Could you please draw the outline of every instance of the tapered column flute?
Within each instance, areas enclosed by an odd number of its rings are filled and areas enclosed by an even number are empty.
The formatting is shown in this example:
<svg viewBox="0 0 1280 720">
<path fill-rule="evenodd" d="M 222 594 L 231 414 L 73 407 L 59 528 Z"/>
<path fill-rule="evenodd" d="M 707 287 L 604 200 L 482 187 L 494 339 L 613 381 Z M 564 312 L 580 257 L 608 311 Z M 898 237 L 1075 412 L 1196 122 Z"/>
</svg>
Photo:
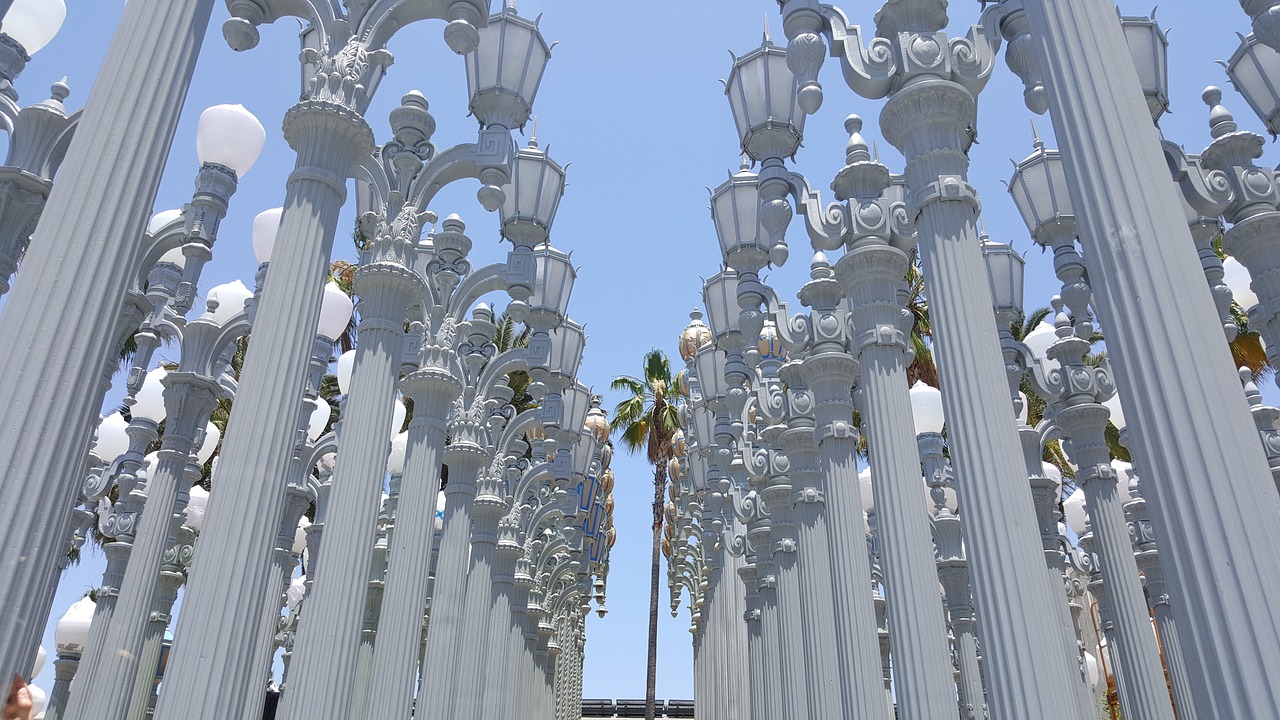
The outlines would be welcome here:
<svg viewBox="0 0 1280 720">
<path fill-rule="evenodd" d="M 355 273 L 354 287 L 360 298 L 359 341 L 343 410 L 343 422 L 325 530 L 329 547 L 322 573 L 308 594 L 306 612 L 302 615 L 296 640 L 289 692 L 285 694 L 280 711 L 281 718 L 306 718 L 350 706 L 356 658 L 364 620 L 367 588 L 390 438 L 401 430 L 391 425 L 404 344 L 405 316 L 410 305 L 423 299 L 427 284 L 405 265 L 412 252 L 408 238 L 416 238 L 420 227 L 415 215 L 397 217 L 394 227 L 388 223 L 373 241 L 374 251 Z"/>
<path fill-rule="evenodd" d="M 909 211 L 917 227 L 921 260 L 931 301 L 931 314 L 945 411 L 951 420 L 949 441 L 967 519 L 966 540 L 988 676 L 988 700 L 992 717 L 1002 720 L 1029 717 L 1051 720 L 1075 718 L 1075 696 L 1066 685 L 1044 686 L 1044 677 L 1065 677 L 1071 671 L 1054 623 L 1046 621 L 1048 610 L 1059 599 L 1048 582 L 1027 582 L 1026 578 L 1043 577 L 1033 503 L 1025 490 L 1025 471 L 1014 423 L 1009 411 L 999 343 L 989 317 L 991 288 L 972 279 L 984 277 L 976 227 L 978 204 L 977 193 L 967 182 L 969 134 L 975 120 L 974 92 L 958 82 L 940 78 L 911 84 L 891 97 L 880 117 L 885 138 L 905 153 Z"/>
<path fill-rule="evenodd" d="M 57 582 L 58 560 L 65 551 L 64 535 L 78 490 L 77 478 L 101 402 L 103 361 L 113 349 L 115 320 L 142 251 L 140 242 L 170 149 L 214 0 L 140 0 L 127 5 L 60 173 L 23 263 L 24 283 L 8 296 L 0 321 L 0 335 L 7 345 L 27 350 L 0 355 L 0 383 L 7 408 L 0 420 L 0 476 L 8 483 L 26 483 L 31 502 L 0 509 L 0 607 L 7 608 L 0 622 L 0 677 L 27 672 L 49 613 L 50 588 Z M 75 288 L 76 303 L 49 303 L 50 292 L 57 288 Z M 60 378 L 58 383 L 41 382 L 36 376 Z M 29 363 L 32 353 L 46 359 L 40 364 Z M 66 252 L 67 242 L 77 241 L 76 252 Z"/>
<path fill-rule="evenodd" d="M 276 582 L 271 571 L 270 555 L 284 501 L 283 479 L 287 477 L 320 308 L 322 286 L 346 189 L 345 184 L 357 161 L 373 151 L 373 135 L 361 116 L 329 97 L 308 97 L 286 113 L 285 137 L 298 153 L 297 166 L 288 183 L 284 210 L 269 273 L 270 292 L 265 293 L 256 310 L 254 341 L 250 344 L 215 479 L 220 491 L 211 497 L 205 531 L 194 563 L 199 569 L 188 586 L 157 716 L 202 718 L 238 716 L 247 700 L 244 688 L 257 686 L 260 680 L 243 648 L 253 645 L 257 623 L 243 620 L 257 617 L 266 588 Z"/>
<path fill-rule="evenodd" d="M 854 115 L 845 124 L 851 134 L 846 165 L 833 184 L 838 197 L 858 206 L 859 214 L 880 222 L 872 223 L 853 217 L 846 252 L 836 264 L 835 274 L 848 299 L 850 323 L 854 329 L 853 351 L 860 364 L 863 430 L 867 437 L 877 514 L 881 518 L 879 535 L 898 711 L 903 718 L 938 718 L 954 711 L 955 697 L 941 597 L 936 591 L 937 578 L 927 512 L 921 501 L 923 493 L 907 378 L 908 346 L 913 316 L 900 305 L 911 261 L 902 245 L 911 246 L 911 238 L 896 225 L 895 216 L 902 206 L 892 202 L 889 192 L 893 181 L 887 168 L 873 159 L 860 133 L 862 121 Z"/>
<path fill-rule="evenodd" d="M 1160 176 L 1167 171 L 1113 5 L 1102 0 L 1055 1 L 1031 0 L 1025 4 L 1036 51 L 1045 73 L 1052 117 L 1080 227 L 1081 242 L 1099 316 L 1108 333 L 1108 346 L 1141 466 L 1160 481 L 1145 489 L 1155 530 L 1166 543 L 1162 554 L 1200 719 L 1267 716 L 1280 704 L 1280 618 L 1272 606 L 1280 591 L 1280 572 L 1269 549 L 1280 544 L 1280 501 L 1236 379 L 1229 352 L 1218 336 L 1220 326 L 1173 189 Z M 1157 323 L 1148 322 L 1160 309 L 1176 306 L 1182 311 Z M 1230 483 L 1207 483 L 1212 476 L 1232 478 Z"/>
</svg>

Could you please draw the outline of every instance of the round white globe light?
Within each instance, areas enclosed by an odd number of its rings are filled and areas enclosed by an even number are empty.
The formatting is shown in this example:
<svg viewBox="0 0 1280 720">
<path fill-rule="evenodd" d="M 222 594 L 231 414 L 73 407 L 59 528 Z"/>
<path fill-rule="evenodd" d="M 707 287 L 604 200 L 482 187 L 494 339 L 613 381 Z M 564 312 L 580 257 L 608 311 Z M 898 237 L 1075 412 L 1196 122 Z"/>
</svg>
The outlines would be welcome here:
<svg viewBox="0 0 1280 720">
<path fill-rule="evenodd" d="M 100 460 L 109 463 L 128 451 L 130 442 L 127 433 L 128 422 L 116 411 L 101 419 L 98 430 L 97 439 L 93 451 Z"/>
<path fill-rule="evenodd" d="M 355 350 L 350 350 L 339 356 L 336 362 L 335 376 L 341 393 L 345 395 L 349 392 L 353 371 L 355 356 Z"/>
<path fill-rule="evenodd" d="M 913 418 L 917 435 L 928 433 L 941 433 L 945 423 L 943 411 L 941 391 L 918 380 L 909 391 L 913 414 Z"/>
<path fill-rule="evenodd" d="M 867 511 L 874 507 L 874 501 L 872 481 L 871 468 L 868 466 L 859 473 L 859 478 L 862 506 L 864 511 Z"/>
<path fill-rule="evenodd" d="M 147 230 L 147 234 L 154 235 L 167 225 L 182 216 L 183 212 L 181 209 L 169 209 L 155 214 L 148 223 Z"/>
<path fill-rule="evenodd" d="M 209 498 L 209 492 L 197 484 L 189 490 L 189 499 L 185 514 L 186 519 L 185 525 L 194 532 L 198 533 L 202 532 Z"/>
<path fill-rule="evenodd" d="M 308 436 L 311 441 L 317 440 L 324 432 L 328 425 L 331 415 L 332 410 L 330 405 L 324 398 L 318 397 L 314 401 L 315 408 L 310 417 L 308 425 Z"/>
<path fill-rule="evenodd" d="M 130 410 L 132 416 L 136 418 L 151 420 L 158 423 L 166 418 L 166 410 L 163 395 L 164 391 L 163 378 L 169 373 L 164 367 L 158 367 L 147 373 L 143 384 L 136 396 L 136 401 Z"/>
<path fill-rule="evenodd" d="M 230 168 L 242 178 L 255 164 L 265 144 L 266 130 L 256 117 L 241 105 L 224 104 L 209 107 L 201 114 L 197 131 L 197 154 L 202 164 L 212 163 Z"/>
<path fill-rule="evenodd" d="M 266 210 L 258 214 L 253 221 L 252 238 L 252 245 L 255 257 L 260 264 L 270 263 L 281 220 L 283 208 L 278 207 Z"/>
<path fill-rule="evenodd" d="M 57 35 L 66 18 L 66 8 L 64 0 L 15 0 L 0 26 L 0 30 L 22 45 L 29 55 L 34 55 L 42 49 Z"/>
<path fill-rule="evenodd" d="M 60 654 L 77 654 L 82 653 L 88 643 L 90 627 L 96 608 L 96 603 L 86 595 L 71 605 L 58 622 L 55 629 L 55 649 Z"/>
<path fill-rule="evenodd" d="M 320 315 L 317 327 L 317 335 L 333 341 L 340 337 L 347 327 L 352 317 L 354 305 L 350 297 L 338 287 L 336 283 L 330 282 L 325 284 Z"/>
<path fill-rule="evenodd" d="M 206 302 L 213 301 L 217 303 L 217 308 L 209 312 L 209 319 L 221 326 L 227 325 L 230 321 L 244 310 L 246 304 L 253 296 L 253 292 L 238 279 L 232 282 L 216 286 L 209 291 Z"/>
<path fill-rule="evenodd" d="M 221 439 L 221 431 L 211 422 L 206 424 L 206 434 L 203 442 L 197 453 L 197 460 L 200 465 L 206 464 L 213 455 Z"/>
<path fill-rule="evenodd" d="M 1064 513 L 1066 521 L 1071 530 L 1078 536 L 1084 532 L 1088 519 L 1085 496 L 1083 489 L 1078 488 L 1063 502 Z"/>
<path fill-rule="evenodd" d="M 390 452 L 388 457 L 387 468 L 388 472 L 393 475 L 399 475 L 403 473 L 405 465 L 405 459 L 407 448 L 407 432 L 403 432 L 395 435 L 392 439 Z M 396 404 L 404 408 L 401 403 Z"/>
</svg>

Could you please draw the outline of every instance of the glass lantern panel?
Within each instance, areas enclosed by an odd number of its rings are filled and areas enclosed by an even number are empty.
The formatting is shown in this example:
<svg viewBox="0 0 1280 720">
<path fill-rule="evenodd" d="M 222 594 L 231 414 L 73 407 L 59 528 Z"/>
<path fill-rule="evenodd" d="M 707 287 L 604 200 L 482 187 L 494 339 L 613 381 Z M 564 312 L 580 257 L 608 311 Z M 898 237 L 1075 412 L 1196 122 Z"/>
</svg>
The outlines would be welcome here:
<svg viewBox="0 0 1280 720">
<path fill-rule="evenodd" d="M 1158 64 L 1160 60 L 1156 52 L 1157 30 L 1154 22 L 1145 18 L 1124 18 L 1123 23 L 1124 35 L 1144 92 L 1150 93 L 1157 90 L 1163 90 L 1159 86 L 1160 74 Z"/>
<path fill-rule="evenodd" d="M 725 369 L 727 360 L 724 352 L 711 346 L 707 346 L 699 350 L 695 357 L 695 369 L 704 398 L 716 398 L 725 395 L 727 391 L 727 382 L 725 378 Z"/>
<path fill-rule="evenodd" d="M 769 115 L 766 119 L 780 123 L 802 125 L 805 115 L 799 110 L 797 80 L 787 64 L 785 52 L 768 52 L 766 69 Z"/>
<path fill-rule="evenodd" d="M 1280 108 L 1280 89 L 1276 83 L 1280 78 L 1280 53 L 1257 41 L 1251 34 L 1242 43 L 1228 64 L 1227 73 L 1233 85 L 1244 97 L 1255 113 L 1268 124 L 1268 129 L 1274 133 L 1278 125 L 1272 119 Z"/>
<path fill-rule="evenodd" d="M 585 346 L 585 337 L 582 327 L 571 320 L 566 319 L 560 326 L 551 331 L 551 353 L 547 368 L 554 372 L 559 371 L 568 376 L 575 376 L 580 363 Z"/>
<path fill-rule="evenodd" d="M 737 273 L 729 268 L 714 275 L 704 283 L 703 297 L 707 312 L 707 322 L 713 334 L 718 335 L 736 331 L 738 319 L 737 290 Z"/>
</svg>

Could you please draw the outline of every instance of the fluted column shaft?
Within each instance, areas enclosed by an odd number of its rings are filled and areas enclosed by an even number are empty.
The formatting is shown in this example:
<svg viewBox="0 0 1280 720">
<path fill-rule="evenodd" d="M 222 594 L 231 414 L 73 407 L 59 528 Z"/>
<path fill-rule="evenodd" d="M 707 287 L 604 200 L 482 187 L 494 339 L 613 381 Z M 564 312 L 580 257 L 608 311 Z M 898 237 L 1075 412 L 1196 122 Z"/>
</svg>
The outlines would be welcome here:
<svg viewBox="0 0 1280 720">
<path fill-rule="evenodd" d="M 425 368 L 406 376 L 402 390 L 414 403 L 414 416 L 408 428 L 405 468 L 397 510 L 396 527 L 389 540 L 389 558 L 382 604 L 381 637 L 374 649 L 374 676 L 378 678 L 382 689 L 371 697 L 368 718 L 404 720 L 410 717 L 413 704 L 424 613 L 430 585 L 431 563 L 421 555 L 424 538 L 432 537 L 440 482 L 441 461 L 446 435 L 445 417 L 451 401 L 461 390 L 461 384 L 447 373 L 435 368 Z M 418 714 L 435 714 L 435 707 L 443 698 L 422 692 Z M 433 598 L 431 630 L 437 627 L 436 603 Z"/>
<path fill-rule="evenodd" d="M 185 581 L 184 567 L 193 551 L 194 533 L 188 528 L 180 528 L 175 543 L 166 551 L 165 560 L 157 579 L 152 609 L 138 662 L 136 666 L 132 696 L 127 716 L 128 720 L 147 720 L 153 707 L 159 665 L 164 649 L 165 635 L 171 620 L 171 615 L 179 590 Z M 194 475 L 198 478 L 198 467 L 188 464 L 189 476 Z"/>
<path fill-rule="evenodd" d="M 374 655 L 378 634 L 378 624 L 381 608 L 386 567 L 386 553 L 385 540 L 380 538 L 374 550 L 367 585 L 363 619 L 348 713 L 349 717 L 357 717 L 368 708 L 374 681 Z"/>
<path fill-rule="evenodd" d="M 745 590 L 737 577 L 745 562 L 745 558 L 721 550 L 724 565 L 718 572 L 719 578 L 716 582 L 714 592 L 720 594 L 723 603 L 722 607 L 721 632 L 724 639 L 720 644 L 722 655 L 714 660 L 722 678 L 719 691 L 723 694 L 720 700 L 722 720 L 747 720 L 752 717 L 748 639 L 748 626 L 742 621 L 746 608 Z"/>
<path fill-rule="evenodd" d="M 281 718 L 298 720 L 319 716 L 336 708 L 349 708 L 364 621 L 370 569 L 390 440 L 400 429 L 391 427 L 399 371 L 404 349 L 404 317 L 409 305 L 421 296 L 425 284 L 416 274 L 400 265 L 384 261 L 362 266 L 355 275 L 355 289 L 360 297 L 359 339 L 343 411 L 343 422 L 326 526 L 331 551 L 325 554 L 323 570 L 307 597 L 307 611 L 300 619 L 291 674 L 291 691 L 282 699 Z M 365 648 L 366 660 L 371 659 L 370 648 Z"/>
<path fill-rule="evenodd" d="M 490 613 L 496 603 L 493 580 L 496 545 L 496 517 L 492 517 L 490 507 L 482 507 L 481 496 L 473 502 L 474 528 L 472 533 L 469 570 L 465 578 L 465 600 L 461 622 L 461 636 L 457 655 L 451 660 L 460 668 L 455 677 L 456 685 L 451 691 L 457 698 L 453 717 L 459 720 L 493 718 L 483 713 L 484 695 L 494 691 L 490 669 L 486 665 L 492 638 L 501 629 L 493 627 L 490 621 Z"/>
<path fill-rule="evenodd" d="M 253 339 L 249 346 L 222 449 L 204 527 L 178 626 L 165 686 L 156 713 L 161 719 L 182 716 L 195 720 L 242 716 L 248 689 L 260 683 L 248 649 L 254 645 L 259 623 L 244 620 L 258 617 L 266 588 L 275 582 L 271 560 L 272 548 L 284 501 L 284 483 L 292 457 L 322 298 L 322 290 L 340 210 L 346 195 L 345 181 L 358 161 L 373 151 L 372 132 L 360 116 L 336 104 L 306 100 L 285 114 L 285 136 L 298 155 L 296 168 L 288 181 L 283 214 L 268 274 L 270 292 L 264 293 L 256 309 Z M 336 689 L 316 689 L 317 694 L 345 691 Z"/>
<path fill-rule="evenodd" d="M 1280 707 L 1280 619 L 1273 602 L 1280 593 L 1280 569 L 1271 550 L 1280 544 L 1280 503 L 1239 386 L 1203 274 L 1190 249 L 1190 238 L 1164 162 L 1113 5 L 1103 0 L 1033 0 L 1025 3 L 1046 80 L 1051 111 L 1080 232 L 1097 311 L 1108 336 L 1108 345 L 1140 464 L 1161 480 L 1146 492 L 1157 534 L 1166 541 L 1162 552 L 1199 719 L 1262 717 Z M 1208 478 L 1230 478 L 1230 482 L 1211 482 Z M 1177 306 L 1179 313 L 1157 315 Z"/>
<path fill-rule="evenodd" d="M 970 592 L 970 584 L 966 564 L 962 558 L 949 558 L 938 562 L 938 576 L 945 592 L 954 642 L 954 653 L 960 676 L 958 686 L 962 720 L 980 720 L 984 717 L 985 695 L 978 657 L 976 623 Z M 954 515 L 946 519 L 939 519 L 934 522 L 961 522 Z"/>
<path fill-rule="evenodd" d="M 81 655 L 77 653 L 67 653 L 59 652 L 54 662 L 55 676 L 55 683 L 50 693 L 45 712 L 45 720 L 64 720 L 70 686 L 77 672 Z"/>
<path fill-rule="evenodd" d="M 138 519 L 133 546 L 112 617 L 92 672 L 79 674 L 67 711 L 68 718 L 123 720 L 128 712 L 136 675 L 141 669 L 138 664 L 149 629 L 157 583 L 166 552 L 172 547 L 180 521 L 175 522 L 175 514 L 185 510 L 190 486 L 187 470 L 197 438 L 202 436 L 222 389 L 211 379 L 188 372 L 173 372 L 163 379 L 165 404 L 167 408 L 166 427 L 156 465 L 151 469 L 146 485 L 147 506 Z"/>
<path fill-rule="evenodd" d="M 1138 568 L 1143 574 L 1148 603 L 1155 620 L 1165 669 L 1173 696 L 1174 706 L 1180 720 L 1193 720 L 1194 702 L 1185 659 L 1182 655 L 1176 619 L 1173 615 L 1167 586 L 1145 501 L 1136 484 L 1130 484 L 1131 499 L 1124 507 Z"/>
<path fill-rule="evenodd" d="M 812 427 L 796 427 L 785 432 L 781 439 L 790 462 L 793 491 L 787 501 L 791 516 L 791 531 L 795 537 L 796 551 L 794 591 L 788 598 L 796 603 L 803 629 L 803 636 L 792 640 L 792 645 L 798 641 L 804 654 L 805 682 L 809 716 L 815 719 L 842 717 L 841 700 L 840 663 L 834 635 L 831 631 L 836 615 L 836 606 L 831 579 L 830 541 L 825 502 L 825 482 L 820 469 L 815 434 Z M 727 662 L 722 658 L 715 661 L 717 668 Z"/>
<path fill-rule="evenodd" d="M 112 477 L 118 490 L 119 498 L 108 519 L 105 533 L 114 536 L 111 541 L 103 546 L 106 563 L 98 593 L 88 640 L 79 663 L 78 676 L 91 676 L 104 656 L 111 652 L 107 637 L 113 626 L 112 621 L 132 549 L 141 505 L 146 499 L 144 478 L 139 476 L 144 459 L 144 452 L 158 437 L 158 424 L 153 420 L 134 417 L 126 430 L 129 440 L 129 449 L 125 454 L 114 460 L 116 471 Z M 99 487 L 104 493 L 108 485 L 104 482 Z"/>
<path fill-rule="evenodd" d="M 471 508 L 476 492 L 476 477 L 486 455 L 478 448 L 465 449 L 452 447 L 445 460 L 449 465 L 449 482 L 445 488 L 446 506 L 432 604 L 431 626 L 427 639 L 423 687 L 420 692 L 425 704 L 430 703 L 431 713 L 440 717 L 453 717 L 457 699 L 452 692 L 456 684 L 456 675 L 461 669 L 455 665 L 461 643 L 466 641 L 462 620 L 465 611 L 466 583 L 470 550 Z"/>
<path fill-rule="evenodd" d="M 102 364 L 115 343 L 115 321 L 142 251 L 142 239 L 212 10 L 214 0 L 139 0 L 126 7 L 84 110 L 79 127 L 24 260 L 24 283 L 9 295 L 0 319 L 0 336 L 9 347 L 23 350 L 0 354 L 0 393 L 7 407 L 0 417 L 0 478 L 9 487 L 23 487 L 29 501 L 0 507 L 0 646 L 0 676 L 9 677 L 28 671 L 47 622 L 60 559 L 66 551 L 65 533 L 82 479 L 78 474 L 89 446 L 102 397 Z M 75 298 L 75 302 L 50 302 L 51 297 Z M 75 252 L 67 252 L 67 243 L 75 242 Z"/>
<path fill-rule="evenodd" d="M 257 619 L 259 626 L 254 642 L 251 664 L 256 676 L 264 681 L 272 676 L 277 631 L 281 629 L 281 609 L 287 603 L 287 593 L 297 559 L 292 550 L 296 537 L 299 522 L 311 504 L 311 497 L 303 488 L 302 476 L 311 468 L 303 469 L 303 461 L 295 455 L 286 489 L 285 506 L 279 521 L 271 559 L 271 581 L 263 587 L 262 608 Z M 307 529 L 308 554 L 312 566 L 307 569 L 307 592 L 314 584 L 316 559 L 319 555 L 323 530 L 322 499 L 317 498 L 316 522 Z M 245 703 L 246 717 L 261 717 L 265 703 L 265 693 L 252 693 Z M 290 649 L 282 658 L 282 693 L 287 694 L 287 682 L 294 652 Z M 321 492 L 327 493 L 328 481 L 324 479 Z M 327 364 L 328 357 L 326 353 L 320 364 Z M 296 621 L 290 632 L 296 632 Z M 318 360 L 313 356 L 313 368 Z"/>
<path fill-rule="evenodd" d="M 1077 480 L 1085 493 L 1093 534 L 1092 546 L 1105 589 L 1110 622 L 1107 637 L 1124 716 L 1129 718 L 1173 720 L 1173 710 L 1150 621 L 1126 522 L 1118 495 L 1116 475 L 1110 463 L 1110 452 L 1103 433 L 1109 412 L 1104 406 L 1094 403 L 1063 408 L 1056 419 L 1070 440 L 1067 447 L 1078 467 Z"/>
<path fill-rule="evenodd" d="M 1041 541 L 1049 585 L 1060 593 L 1054 608 L 1060 630 L 1062 644 L 1068 658 L 1076 659 L 1077 671 L 1073 683 L 1077 697 L 1077 708 L 1080 720 L 1095 720 L 1093 691 L 1088 682 L 1087 672 L 1084 666 L 1083 645 L 1077 636 L 1077 627 L 1066 592 L 1066 566 L 1059 533 L 1061 487 L 1057 482 L 1045 476 L 1042 445 L 1039 432 L 1020 421 L 1018 430 L 1040 531 Z"/>
<path fill-rule="evenodd" d="M 977 193 L 967 182 L 969 131 L 975 121 L 975 98 L 962 86 L 945 80 L 925 80 L 907 86 L 890 98 L 881 115 L 881 131 L 907 158 L 905 177 L 918 232 L 920 255 L 929 295 L 935 347 L 959 494 L 966 513 L 966 541 L 987 669 L 989 711 L 995 720 L 1075 718 L 1075 696 L 1062 684 L 1045 684 L 1044 678 L 1065 677 L 1070 670 L 1055 623 L 1047 621 L 1049 610 L 1058 599 L 1047 582 L 1028 582 L 1027 578 L 1043 578 L 1034 510 L 1029 493 L 1013 418 L 1008 407 L 1008 392 L 995 325 L 989 320 L 992 298 L 989 284 L 973 280 L 986 277 L 976 226 L 978 208 Z"/>
<path fill-rule="evenodd" d="M 513 632 L 512 595 L 514 591 L 514 570 L 521 549 L 513 543 L 506 548 L 501 541 L 498 546 L 491 579 L 493 601 L 488 605 L 489 615 L 484 621 L 489 625 L 488 653 L 481 667 L 481 672 L 490 676 L 492 680 L 483 700 L 481 717 L 496 720 L 506 717 L 518 690 L 518 666 L 521 656 L 521 649 L 512 642 L 516 637 Z"/>
<path fill-rule="evenodd" d="M 762 496 L 770 509 L 769 536 L 772 575 L 762 591 L 766 599 L 765 628 L 774 634 L 776 646 L 771 667 L 778 673 L 775 686 L 779 691 L 780 717 L 805 720 L 810 717 L 808 685 L 810 678 L 806 661 L 809 630 L 818 631 L 810 622 L 806 627 L 802 612 L 798 572 L 797 545 L 794 536 L 794 513 L 790 480 L 786 475 L 773 475 L 765 480 Z M 789 462 L 779 452 L 778 457 L 781 462 Z"/>
<path fill-rule="evenodd" d="M 852 423 L 853 405 L 850 395 L 858 364 L 845 352 L 831 352 L 808 356 L 801 367 L 815 396 L 816 437 L 819 449 L 819 462 L 825 478 L 826 498 L 826 516 L 829 528 L 830 578 L 835 604 L 833 634 L 839 659 L 843 717 L 888 720 L 880 691 L 882 687 L 874 605 L 866 581 L 871 576 L 856 459 L 857 435 Z"/>
<path fill-rule="evenodd" d="M 757 566 L 754 558 L 746 559 L 738 571 L 739 578 L 744 587 L 744 609 L 743 620 L 747 629 L 748 670 L 750 694 L 750 716 L 752 720 L 770 720 L 770 713 L 766 700 L 766 678 L 764 650 L 760 622 L 759 596 L 757 586 Z"/>
<path fill-rule="evenodd" d="M 861 246 L 841 257 L 840 271 L 850 274 L 845 284 L 850 303 L 860 369 L 861 409 L 868 447 L 877 512 L 880 518 L 878 538 L 882 561 L 898 712 L 905 719 L 948 718 L 955 713 L 955 685 L 951 669 L 941 596 L 937 591 L 937 576 L 906 372 L 907 337 L 900 327 L 903 312 L 897 301 L 910 263 L 906 253 L 889 246 Z"/>
</svg>

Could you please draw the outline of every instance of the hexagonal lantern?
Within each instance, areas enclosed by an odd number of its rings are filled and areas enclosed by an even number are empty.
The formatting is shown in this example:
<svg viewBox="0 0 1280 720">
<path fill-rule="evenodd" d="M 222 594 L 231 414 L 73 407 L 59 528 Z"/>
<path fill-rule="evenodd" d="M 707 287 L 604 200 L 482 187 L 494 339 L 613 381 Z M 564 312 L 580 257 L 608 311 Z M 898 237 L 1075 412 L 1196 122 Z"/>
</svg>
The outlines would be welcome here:
<svg viewBox="0 0 1280 720">
<path fill-rule="evenodd" d="M 792 157 L 801 144 L 806 115 L 799 106 L 798 82 L 787 64 L 786 50 L 773 44 L 767 35 L 760 47 L 735 60 L 725 87 L 743 151 L 757 162 L 772 158 Z"/>
<path fill-rule="evenodd" d="M 487 26 L 479 30 L 479 44 L 476 50 L 466 55 L 465 63 L 471 111 L 485 127 L 497 125 L 511 129 L 522 128 L 529 118 L 552 48 L 548 45 L 538 29 L 540 17 L 532 21 L 519 16 L 514 7 L 509 7 L 490 17 Z"/>
</svg>

